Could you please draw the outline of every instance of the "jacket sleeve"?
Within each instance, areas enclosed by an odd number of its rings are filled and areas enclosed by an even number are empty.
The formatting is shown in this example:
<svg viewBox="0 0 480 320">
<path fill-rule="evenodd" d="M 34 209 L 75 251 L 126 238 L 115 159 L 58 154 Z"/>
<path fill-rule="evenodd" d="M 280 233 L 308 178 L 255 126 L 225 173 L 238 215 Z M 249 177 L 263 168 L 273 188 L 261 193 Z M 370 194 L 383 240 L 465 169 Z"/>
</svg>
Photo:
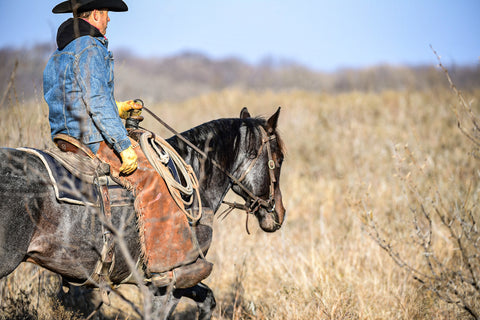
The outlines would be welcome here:
<svg viewBox="0 0 480 320">
<path fill-rule="evenodd" d="M 113 74 L 113 59 L 110 53 L 106 55 L 104 49 L 94 45 L 86 49 L 78 58 L 76 71 L 80 86 L 81 86 L 83 99 L 89 115 L 105 140 L 119 153 L 131 146 L 126 130 L 118 112 L 114 97 Z"/>
</svg>

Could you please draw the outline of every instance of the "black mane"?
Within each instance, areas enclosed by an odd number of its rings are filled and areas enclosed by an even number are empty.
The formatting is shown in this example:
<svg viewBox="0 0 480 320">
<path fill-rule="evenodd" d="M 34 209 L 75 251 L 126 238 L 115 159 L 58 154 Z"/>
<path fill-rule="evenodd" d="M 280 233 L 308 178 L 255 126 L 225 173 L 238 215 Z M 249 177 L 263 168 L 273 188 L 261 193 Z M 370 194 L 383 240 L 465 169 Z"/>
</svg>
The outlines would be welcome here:
<svg viewBox="0 0 480 320">
<path fill-rule="evenodd" d="M 180 134 L 200 149 L 208 154 L 210 158 L 216 161 L 226 170 L 230 170 L 238 154 L 239 148 L 239 144 L 242 132 L 241 128 L 245 126 L 248 146 L 247 151 L 249 156 L 255 157 L 261 141 L 255 137 L 260 136 L 260 132 L 257 128 L 261 126 L 265 127 L 267 121 L 263 118 L 248 118 L 244 119 L 236 118 L 226 118 L 212 121 L 202 124 Z M 181 156 L 185 158 L 191 150 L 185 143 L 175 136 L 166 140 L 180 153 Z M 205 169 L 208 174 L 212 169 L 212 164 L 207 160 L 205 164 Z M 202 159 L 202 156 L 197 154 L 194 156 Z"/>
</svg>

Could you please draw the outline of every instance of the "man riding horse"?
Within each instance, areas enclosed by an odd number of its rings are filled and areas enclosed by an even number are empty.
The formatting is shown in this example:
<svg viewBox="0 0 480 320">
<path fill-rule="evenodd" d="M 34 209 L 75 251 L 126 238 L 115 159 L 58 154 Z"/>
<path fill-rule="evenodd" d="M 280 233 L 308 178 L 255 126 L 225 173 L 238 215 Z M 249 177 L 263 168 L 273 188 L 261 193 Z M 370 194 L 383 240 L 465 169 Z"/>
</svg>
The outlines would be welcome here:
<svg viewBox="0 0 480 320">
<path fill-rule="evenodd" d="M 127 118 L 129 111 L 134 109 L 141 111 L 142 106 L 131 100 L 123 102 L 115 102 L 114 94 L 113 56 L 108 50 L 108 42 L 105 36 L 109 18 L 108 11 L 120 12 L 127 11 L 129 7 L 121 0 L 67 0 L 53 7 L 52 13 L 73 13 L 73 18 L 68 19 L 58 28 L 57 43 L 58 48 L 50 58 L 44 71 L 44 96 L 49 108 L 49 117 L 52 139 L 56 140 L 59 135 L 68 135 L 80 141 L 89 148 L 87 153 L 92 157 L 97 157 L 110 164 L 111 174 L 131 186 L 134 194 L 144 257 L 146 265 L 146 274 L 155 286 L 164 286 L 173 284 L 178 288 L 191 287 L 207 277 L 212 269 L 212 265 L 199 255 L 192 238 L 188 220 L 168 192 L 162 177 L 154 170 L 136 142 L 130 138 L 122 120 Z"/>
</svg>

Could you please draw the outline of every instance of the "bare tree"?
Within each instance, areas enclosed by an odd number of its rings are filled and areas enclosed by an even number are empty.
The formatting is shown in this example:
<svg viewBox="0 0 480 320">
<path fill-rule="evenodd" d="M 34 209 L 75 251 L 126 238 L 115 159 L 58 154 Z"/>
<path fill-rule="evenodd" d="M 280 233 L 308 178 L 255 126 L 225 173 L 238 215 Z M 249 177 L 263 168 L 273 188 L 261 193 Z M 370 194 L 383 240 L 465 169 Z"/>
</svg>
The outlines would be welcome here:
<svg viewBox="0 0 480 320">
<path fill-rule="evenodd" d="M 395 157 L 397 161 L 397 174 L 405 189 L 409 202 L 411 217 L 411 226 L 410 235 L 417 254 L 415 258 L 406 253 L 407 242 L 398 242 L 397 235 L 386 232 L 376 220 L 370 209 L 364 207 L 361 216 L 365 230 L 381 248 L 385 250 L 397 265 L 408 273 L 423 286 L 436 294 L 436 296 L 447 303 L 454 304 L 466 311 L 473 319 L 480 319 L 480 232 L 479 228 L 480 212 L 477 204 L 480 196 L 477 179 L 473 176 L 468 186 L 456 186 L 459 190 L 450 190 L 449 196 L 434 183 L 427 188 L 419 187 L 417 180 L 428 175 L 423 166 L 407 145 L 403 150 L 395 149 Z M 455 86 L 436 52 L 432 49 L 438 59 L 440 68 L 444 71 L 453 91 L 459 99 L 459 103 L 453 107 L 459 129 L 474 145 L 476 151 L 480 146 L 479 120 L 462 94 Z"/>
</svg>

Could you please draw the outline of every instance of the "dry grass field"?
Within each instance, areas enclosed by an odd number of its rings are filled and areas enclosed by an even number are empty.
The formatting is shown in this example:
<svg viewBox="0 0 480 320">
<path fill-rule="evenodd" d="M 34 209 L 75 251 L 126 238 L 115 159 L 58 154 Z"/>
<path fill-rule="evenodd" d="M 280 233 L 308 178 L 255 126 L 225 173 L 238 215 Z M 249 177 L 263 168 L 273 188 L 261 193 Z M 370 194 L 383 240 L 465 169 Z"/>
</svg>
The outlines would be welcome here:
<svg viewBox="0 0 480 320">
<path fill-rule="evenodd" d="M 208 257 L 215 265 L 212 274 L 205 282 L 214 291 L 217 301 L 214 319 L 469 319 L 469 315 L 463 310 L 438 298 L 437 294 L 412 277 L 412 270 L 399 266 L 370 234 L 374 221 L 376 230 L 415 270 L 428 270 L 426 260 L 417 238 L 419 233 L 418 208 L 435 208 L 439 202 L 448 213 L 463 208 L 480 222 L 480 210 L 476 207 L 480 193 L 478 163 L 473 144 L 459 131 L 453 107 L 458 104 L 457 96 L 448 90 L 412 91 L 374 93 L 356 92 L 334 95 L 301 91 L 277 92 L 258 92 L 229 89 L 177 103 L 166 103 L 148 106 L 179 132 L 212 119 L 238 116 L 242 107 L 248 107 L 251 114 L 269 116 L 281 105 L 279 128 L 287 148 L 287 156 L 282 169 L 281 185 L 287 217 L 282 229 L 272 234 L 262 233 L 254 219 L 249 219 L 250 236 L 246 233 L 244 212 L 234 211 L 224 221 L 216 220 L 213 243 Z M 36 267 L 27 264 L 0 282 L 0 319 L 16 319 L 15 314 L 31 315 L 31 319 L 83 319 L 87 316 L 69 311 L 54 300 L 56 276 Z M 0 146 L 23 146 L 46 147 L 50 145 L 46 104 L 39 97 L 36 103 L 5 102 L 0 120 Z M 440 261 L 450 266 L 463 268 L 451 235 L 435 218 L 433 224 L 432 248 Z M 194 305 L 183 301 L 174 315 L 174 319 L 194 319 Z M 136 318 L 114 302 L 113 308 L 103 310 L 106 318 Z M 464 93 L 475 112 L 480 113 L 480 91 Z M 142 125 L 166 136 L 171 135 L 147 116 Z M 472 305 L 480 312 L 479 291 Z M 135 299 L 140 299 L 132 288 L 127 291 Z"/>
</svg>

